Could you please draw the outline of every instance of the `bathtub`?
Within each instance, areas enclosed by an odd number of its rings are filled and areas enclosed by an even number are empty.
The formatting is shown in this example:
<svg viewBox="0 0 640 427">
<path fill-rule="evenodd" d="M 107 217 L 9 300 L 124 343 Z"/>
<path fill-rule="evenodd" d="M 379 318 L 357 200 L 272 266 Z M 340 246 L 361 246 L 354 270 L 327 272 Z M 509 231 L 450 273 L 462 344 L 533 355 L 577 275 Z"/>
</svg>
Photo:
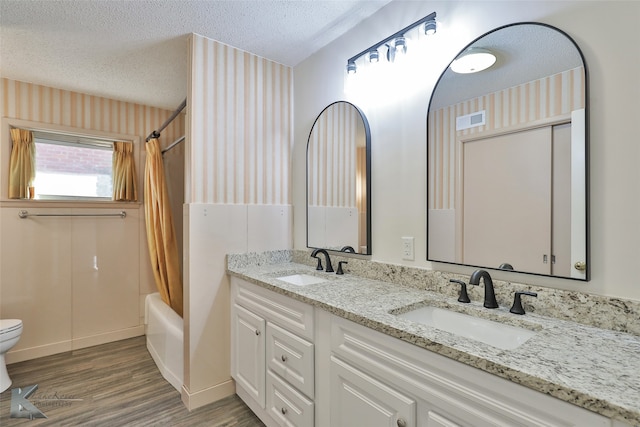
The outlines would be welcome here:
<svg viewBox="0 0 640 427">
<path fill-rule="evenodd" d="M 145 300 L 145 323 L 147 348 L 162 375 L 179 393 L 183 384 L 183 319 L 162 301 L 159 293 L 148 294 Z"/>
</svg>

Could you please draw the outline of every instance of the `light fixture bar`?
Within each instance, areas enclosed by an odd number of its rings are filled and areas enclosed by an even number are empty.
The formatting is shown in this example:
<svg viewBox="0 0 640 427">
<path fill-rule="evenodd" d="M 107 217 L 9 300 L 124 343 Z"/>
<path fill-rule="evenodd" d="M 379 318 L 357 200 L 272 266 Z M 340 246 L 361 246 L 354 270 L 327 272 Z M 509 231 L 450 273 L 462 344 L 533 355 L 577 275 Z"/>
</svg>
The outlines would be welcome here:
<svg viewBox="0 0 640 427">
<path fill-rule="evenodd" d="M 407 32 L 414 28 L 419 26 L 422 24 L 436 19 L 436 11 L 430 14 L 413 23 L 393 34 L 383 40 L 355 55 L 347 60 L 347 64 L 354 64 L 357 59 L 370 52 L 377 49 L 398 37 L 403 36 Z"/>
</svg>

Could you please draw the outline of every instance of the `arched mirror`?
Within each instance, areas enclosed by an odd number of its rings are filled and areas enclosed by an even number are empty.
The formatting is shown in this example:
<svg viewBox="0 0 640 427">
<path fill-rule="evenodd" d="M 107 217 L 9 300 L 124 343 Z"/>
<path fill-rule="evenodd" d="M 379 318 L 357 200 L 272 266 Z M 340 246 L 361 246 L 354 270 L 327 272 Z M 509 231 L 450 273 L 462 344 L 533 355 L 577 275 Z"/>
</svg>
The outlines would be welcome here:
<svg viewBox="0 0 640 427">
<path fill-rule="evenodd" d="M 463 49 L 439 78 L 430 101 L 427 123 L 428 165 L 428 237 L 427 260 L 582 280 L 589 280 L 588 246 L 587 71 L 583 56 L 575 42 L 565 33 L 553 27 L 537 23 L 519 23 L 498 28 L 480 37 Z M 487 60 L 488 69 L 476 64 L 468 65 L 472 53 Z"/>
<path fill-rule="evenodd" d="M 339 101 L 328 105 L 316 119 L 310 132 L 307 148 L 307 246 L 311 248 L 321 248 L 370 255 L 371 251 L 371 177 L 370 131 L 366 117 L 359 108 L 349 102 Z"/>
</svg>

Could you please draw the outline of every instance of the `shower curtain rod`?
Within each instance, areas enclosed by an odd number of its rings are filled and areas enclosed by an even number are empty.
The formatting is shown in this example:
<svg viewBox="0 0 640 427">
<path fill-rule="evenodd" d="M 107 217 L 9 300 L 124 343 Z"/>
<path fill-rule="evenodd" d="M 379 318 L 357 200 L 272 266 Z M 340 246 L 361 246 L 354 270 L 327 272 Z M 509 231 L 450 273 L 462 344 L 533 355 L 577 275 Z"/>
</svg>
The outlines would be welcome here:
<svg viewBox="0 0 640 427">
<path fill-rule="evenodd" d="M 167 126 L 175 119 L 186 106 L 187 99 L 185 98 L 184 100 L 172 114 L 161 126 L 160 128 L 155 130 L 146 138 L 146 142 L 153 138 L 159 138 L 162 131 Z"/>
<path fill-rule="evenodd" d="M 167 147 L 161 151 L 161 154 L 163 154 L 167 152 L 173 148 L 177 145 L 185 140 L 185 136 L 181 136 L 172 143 Z"/>
</svg>

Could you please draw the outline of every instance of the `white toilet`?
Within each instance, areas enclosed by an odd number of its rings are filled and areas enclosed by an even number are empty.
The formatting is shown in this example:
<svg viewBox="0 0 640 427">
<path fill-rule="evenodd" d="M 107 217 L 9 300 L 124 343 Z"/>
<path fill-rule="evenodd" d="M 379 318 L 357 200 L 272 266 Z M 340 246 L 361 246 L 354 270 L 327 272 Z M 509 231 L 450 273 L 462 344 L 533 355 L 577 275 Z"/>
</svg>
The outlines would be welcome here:
<svg viewBox="0 0 640 427">
<path fill-rule="evenodd" d="M 0 392 L 2 392 L 9 388 L 12 383 L 7 371 L 5 360 L 5 354 L 19 341 L 22 331 L 22 321 L 18 319 L 0 319 Z"/>
</svg>

